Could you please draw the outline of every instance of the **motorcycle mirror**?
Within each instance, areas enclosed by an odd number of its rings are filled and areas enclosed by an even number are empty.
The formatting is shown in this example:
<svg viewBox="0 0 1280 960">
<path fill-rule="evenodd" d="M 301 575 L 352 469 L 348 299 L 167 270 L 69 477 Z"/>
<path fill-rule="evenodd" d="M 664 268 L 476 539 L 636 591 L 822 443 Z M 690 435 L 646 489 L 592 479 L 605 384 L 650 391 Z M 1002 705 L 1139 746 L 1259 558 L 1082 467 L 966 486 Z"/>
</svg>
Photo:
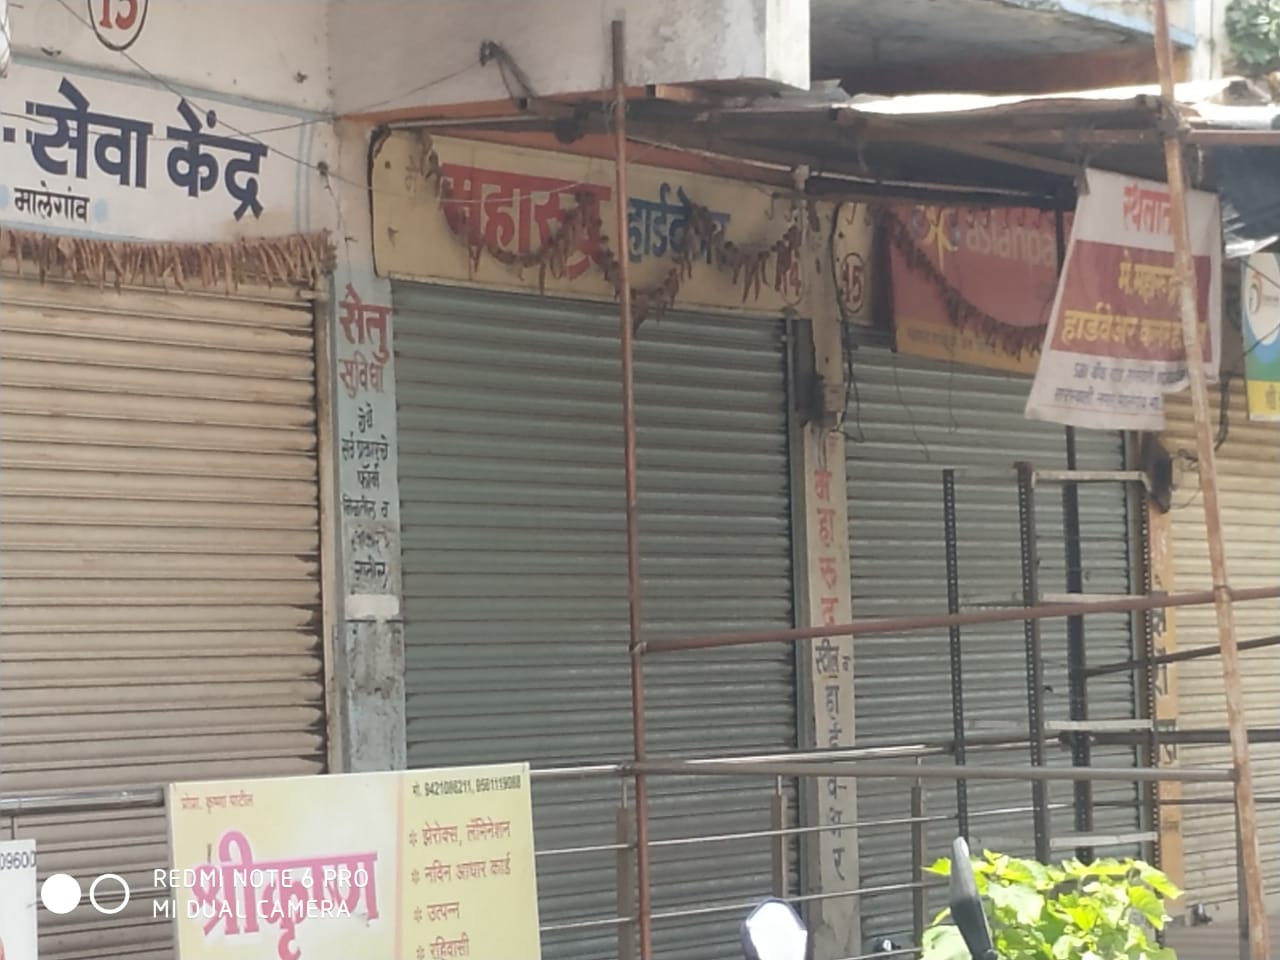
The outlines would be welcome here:
<svg viewBox="0 0 1280 960">
<path fill-rule="evenodd" d="M 747 960 L 805 960 L 808 940 L 806 927 L 792 906 L 782 899 L 770 898 L 759 903 L 746 918 L 743 924 L 743 948 Z"/>
<path fill-rule="evenodd" d="M 959 929 L 973 960 L 997 960 L 981 898 L 978 891 L 967 842 L 961 836 L 953 841 L 950 883 L 950 905 L 952 917 Z"/>
</svg>

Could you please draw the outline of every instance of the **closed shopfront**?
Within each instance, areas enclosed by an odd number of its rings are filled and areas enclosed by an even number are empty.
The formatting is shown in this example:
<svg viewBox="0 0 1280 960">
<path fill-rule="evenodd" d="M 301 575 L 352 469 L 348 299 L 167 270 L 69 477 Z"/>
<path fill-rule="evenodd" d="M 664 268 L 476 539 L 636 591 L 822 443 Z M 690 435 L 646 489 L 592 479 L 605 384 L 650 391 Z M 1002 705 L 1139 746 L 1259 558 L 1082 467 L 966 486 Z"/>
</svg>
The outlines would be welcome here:
<svg viewBox="0 0 1280 960">
<path fill-rule="evenodd" d="M 5 275 L 0 288 L 0 571 L 0 786 L 6 799 L 80 796 L 83 809 L 52 815 L 46 800 L 12 818 L 15 835 L 37 839 L 42 875 L 62 871 L 87 881 L 103 872 L 123 874 L 135 894 L 119 916 L 99 917 L 86 907 L 65 918 L 41 913 L 41 957 L 54 960 L 169 958 L 173 930 L 152 917 L 153 870 L 168 863 L 164 813 L 156 806 L 112 809 L 101 800 L 104 790 L 153 788 L 174 780 L 319 773 L 326 769 L 314 320 L 312 304 L 291 286 L 218 295 L 27 280 Z"/>
<path fill-rule="evenodd" d="M 947 585 L 942 480 L 944 468 L 978 468 L 985 473 L 956 479 L 959 579 L 962 598 L 1021 595 L 1018 497 L 1013 464 L 1026 460 L 1039 469 L 1065 469 L 1066 447 L 1063 429 L 1023 417 L 1029 379 L 865 348 L 854 353 L 854 385 L 846 428 L 849 524 L 853 609 L 859 618 L 947 612 Z M 934 630 L 907 635 L 857 638 L 855 649 L 856 733 L 860 746 L 907 745 L 951 740 L 953 727 L 947 630 Z M 1022 623 L 967 627 L 962 633 L 966 729 L 969 736 L 1027 737 L 1027 682 Z M 1080 485 L 1080 511 L 1085 593 L 1128 594 L 1130 587 L 1126 494 L 1120 483 Z M 973 845 L 1027 857 L 1034 854 L 1030 784 L 973 781 L 968 787 Z M 1061 486 L 1044 483 L 1035 496 L 1042 593 L 1067 593 Z M 910 872 L 911 847 L 907 826 L 864 828 L 859 839 L 863 886 L 900 883 Z M 1066 622 L 1043 622 L 1044 708 L 1046 721 L 1068 719 Z M 1134 836 L 1140 821 L 1136 786 L 1117 784 L 1095 787 L 1095 832 Z M 864 936 L 909 940 L 912 902 L 907 892 L 863 898 Z M 1091 615 L 1085 621 L 1088 658 L 1094 663 L 1129 659 L 1133 632 L 1127 615 Z M 1094 719 L 1134 718 L 1136 701 L 1130 676 L 1121 673 L 1094 680 L 1088 684 L 1089 712 Z M 935 780 L 927 789 L 928 814 L 951 818 L 930 826 L 928 861 L 947 854 L 956 829 L 954 784 Z M 907 808 L 906 785 L 862 780 L 859 785 L 859 818 L 865 822 L 900 817 Z M 1079 469 L 1123 470 L 1125 455 L 1120 434 L 1077 431 Z M 1073 833 L 1071 784 L 1051 785 L 1053 835 Z M 968 763 L 1026 763 L 1027 747 L 1005 752 L 969 752 Z M 1094 748 L 1094 765 L 1133 765 L 1133 750 Z M 1070 750 L 1046 744 L 1047 763 L 1070 765 Z M 1073 849 L 1055 846 L 1054 857 L 1072 856 Z M 1131 847 L 1098 852 L 1138 853 Z"/>
<path fill-rule="evenodd" d="M 393 286 L 405 607 L 408 762 L 411 767 L 526 759 L 539 768 L 628 758 L 632 750 L 618 320 L 615 306 L 395 282 Z M 640 548 L 646 635 L 666 636 L 791 626 L 793 616 L 785 346 L 781 322 L 741 317 L 671 314 L 643 325 L 636 342 Z M 654 658 L 647 665 L 649 751 L 652 756 L 783 750 L 797 745 L 795 654 L 784 644 Z M 672 959 L 737 956 L 739 914 L 729 911 L 685 919 L 662 919 L 663 912 L 752 900 L 770 892 L 769 842 L 763 838 L 727 844 L 654 847 L 655 949 Z M 538 864 L 544 952 L 559 958 L 616 957 L 616 858 L 606 850 L 572 856 L 541 855 Z M 696 782 L 654 779 L 650 806 L 653 840 L 768 829 L 772 782 L 695 778 Z M 611 844 L 626 785 L 616 777 L 535 780 L 535 827 L 539 851 Z M 567 930 L 575 921 L 603 919 L 605 925 Z"/>
<path fill-rule="evenodd" d="M 1234 377 L 1225 418 L 1220 416 L 1221 392 L 1211 387 L 1211 422 L 1218 423 L 1217 475 L 1229 581 L 1236 588 L 1275 586 L 1280 571 L 1280 430 L 1272 422 L 1251 422 L 1247 416 L 1244 385 Z M 1174 458 L 1176 486 L 1172 496 L 1171 531 L 1175 590 L 1206 590 L 1212 586 L 1203 508 L 1195 457 L 1195 431 L 1189 397 L 1183 393 L 1169 398 L 1165 447 Z M 1190 804 L 1181 811 L 1188 908 L 1201 903 L 1221 922 L 1229 923 L 1237 907 L 1237 861 L 1234 813 L 1231 803 Z M 1179 728 L 1184 731 L 1217 730 L 1225 737 L 1227 722 L 1221 660 L 1215 656 L 1176 664 Z M 1280 797 L 1280 745 L 1260 743 L 1251 746 L 1266 889 L 1273 894 L 1280 885 L 1280 806 L 1268 798 Z M 1251 727 L 1280 727 L 1280 663 L 1275 646 L 1241 653 L 1241 669 L 1248 721 Z M 1175 635 L 1179 650 L 1217 646 L 1219 639 L 1212 605 L 1177 609 Z M 1235 604 L 1236 631 L 1240 641 L 1276 635 L 1280 630 L 1280 600 Z M 1224 742 L 1218 745 L 1184 745 L 1177 748 L 1180 766 L 1230 767 L 1230 747 Z M 1183 795 L 1190 800 L 1226 799 L 1231 793 L 1215 785 L 1184 784 Z"/>
</svg>

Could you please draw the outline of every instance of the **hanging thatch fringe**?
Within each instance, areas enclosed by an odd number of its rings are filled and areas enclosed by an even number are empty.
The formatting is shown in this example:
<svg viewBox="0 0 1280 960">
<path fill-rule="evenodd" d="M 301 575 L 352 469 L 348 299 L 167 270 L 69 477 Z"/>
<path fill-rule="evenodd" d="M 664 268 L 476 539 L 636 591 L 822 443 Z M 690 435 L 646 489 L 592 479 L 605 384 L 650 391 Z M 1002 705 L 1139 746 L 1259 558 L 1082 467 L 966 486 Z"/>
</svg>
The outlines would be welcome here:
<svg viewBox="0 0 1280 960">
<path fill-rule="evenodd" d="M 335 253 L 328 231 L 284 237 L 201 243 L 119 241 L 44 234 L 37 232 L 0 227 L 0 264 L 22 276 L 37 276 L 42 283 L 49 279 L 70 280 L 103 288 L 139 285 L 183 290 L 235 292 L 241 284 L 312 288 L 335 268 Z"/>
</svg>

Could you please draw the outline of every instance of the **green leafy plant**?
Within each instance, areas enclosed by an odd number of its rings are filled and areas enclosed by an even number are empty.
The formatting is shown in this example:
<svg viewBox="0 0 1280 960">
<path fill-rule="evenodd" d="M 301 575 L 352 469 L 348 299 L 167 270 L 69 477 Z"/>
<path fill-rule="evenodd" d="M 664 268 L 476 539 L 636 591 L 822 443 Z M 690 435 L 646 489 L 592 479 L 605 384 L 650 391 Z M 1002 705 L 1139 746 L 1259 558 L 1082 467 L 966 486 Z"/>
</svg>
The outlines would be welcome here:
<svg viewBox="0 0 1280 960">
<path fill-rule="evenodd" d="M 1165 900 L 1177 898 L 1182 892 L 1160 871 L 1140 861 L 1099 860 L 1087 866 L 1074 859 L 1056 867 L 988 852 L 973 862 L 978 889 L 986 907 L 997 955 L 1004 960 L 1176 960 L 1175 952 L 1156 943 L 1155 933 L 1166 924 Z M 969 955 L 958 929 L 950 923 L 949 910 L 943 910 L 923 936 L 923 960 L 968 960 Z M 927 870 L 940 876 L 950 876 L 951 860 L 943 858 Z"/>
<path fill-rule="evenodd" d="M 1226 32 L 1232 55 L 1239 69 L 1246 74 L 1257 76 L 1271 73 L 1280 70 L 1280 0 L 1231 0 L 1224 11 Z"/>
</svg>

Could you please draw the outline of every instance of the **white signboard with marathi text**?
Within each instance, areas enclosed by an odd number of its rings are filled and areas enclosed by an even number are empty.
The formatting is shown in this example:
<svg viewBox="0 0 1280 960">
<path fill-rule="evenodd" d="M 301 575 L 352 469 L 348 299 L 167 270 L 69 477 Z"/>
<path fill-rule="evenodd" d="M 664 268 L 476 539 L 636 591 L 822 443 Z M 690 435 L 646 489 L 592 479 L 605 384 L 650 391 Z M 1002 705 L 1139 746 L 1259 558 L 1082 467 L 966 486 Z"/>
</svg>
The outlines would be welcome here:
<svg viewBox="0 0 1280 960">
<path fill-rule="evenodd" d="M 394 364 L 391 357 L 393 308 L 387 283 L 342 263 L 334 277 L 335 309 L 333 352 L 335 367 L 340 490 L 346 617 L 350 620 L 391 620 L 399 615 L 400 572 L 399 507 Z"/>
<path fill-rule="evenodd" d="M 36 846 L 34 840 L 13 840 L 0 842 L 0 960 L 37 960 L 37 889 Z"/>
<path fill-rule="evenodd" d="M 1188 379 L 1178 285 L 1175 279 L 1169 189 L 1163 184 L 1090 169 L 1075 215 L 1067 256 L 1026 411 L 1028 418 L 1093 429 L 1159 432 L 1165 426 L 1164 395 L 1186 387 Z M 1197 312 L 1205 369 L 1211 381 L 1216 380 L 1221 348 L 1222 248 L 1220 206 L 1216 195 L 1201 191 L 1188 191 L 1189 228 L 1195 276 Z"/>
<path fill-rule="evenodd" d="M 211 95 L 184 97 L 153 82 L 135 83 L 16 64 L 0 90 L 0 224 L 44 232 L 150 240 L 215 240 L 244 235 L 281 235 L 310 230 L 310 209 L 320 180 L 307 165 L 313 149 L 316 125 L 303 117 L 218 101 Z"/>
<path fill-rule="evenodd" d="M 173 867 L 168 876 L 180 960 L 239 960 L 246 957 L 297 960 L 433 960 L 462 957 L 471 960 L 539 960 L 540 949 L 529 768 L 525 763 L 495 766 L 170 785 L 168 809 Z"/>
</svg>

